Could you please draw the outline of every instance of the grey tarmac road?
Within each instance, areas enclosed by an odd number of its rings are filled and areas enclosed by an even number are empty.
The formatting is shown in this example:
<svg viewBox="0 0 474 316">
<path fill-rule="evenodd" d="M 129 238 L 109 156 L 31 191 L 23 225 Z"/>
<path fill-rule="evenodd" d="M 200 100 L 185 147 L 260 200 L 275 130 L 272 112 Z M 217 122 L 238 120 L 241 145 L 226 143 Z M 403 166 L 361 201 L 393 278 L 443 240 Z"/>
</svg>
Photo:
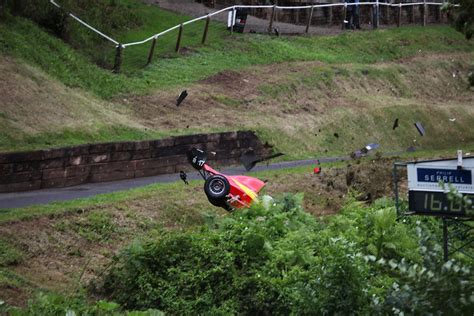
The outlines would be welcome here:
<svg viewBox="0 0 474 316">
<path fill-rule="evenodd" d="M 89 197 L 101 194 L 121 191 L 144 186 L 156 183 L 168 183 L 180 181 L 179 174 L 168 174 L 149 177 L 139 178 L 110 182 L 86 184 L 72 187 L 40 190 L 14 193 L 0 193 L 0 210 L 5 209 L 10 209 L 21 208 L 34 205 L 45 204 L 58 201 L 63 201 Z M 258 165 L 251 170 L 253 172 L 282 169 L 315 164 L 316 159 L 304 160 Z M 231 167 L 220 170 L 220 172 L 230 175 L 243 174 L 247 173 L 243 167 Z M 329 157 L 327 158 L 318 158 L 320 162 L 334 162 L 338 161 L 349 160 L 349 157 Z M 188 175 L 189 181 L 201 178 L 197 172 L 191 172 Z"/>
</svg>

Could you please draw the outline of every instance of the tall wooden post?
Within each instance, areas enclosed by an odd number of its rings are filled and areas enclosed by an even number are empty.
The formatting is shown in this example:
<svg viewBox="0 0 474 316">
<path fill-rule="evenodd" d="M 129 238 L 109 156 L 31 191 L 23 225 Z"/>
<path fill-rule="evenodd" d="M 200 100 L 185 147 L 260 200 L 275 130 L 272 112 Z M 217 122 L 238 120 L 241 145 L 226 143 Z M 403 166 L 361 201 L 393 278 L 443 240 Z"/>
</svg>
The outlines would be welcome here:
<svg viewBox="0 0 474 316">
<path fill-rule="evenodd" d="M 332 25 L 333 21 L 333 8 L 332 6 L 328 8 L 329 10 L 329 15 L 328 13 L 329 17 L 329 25 Z"/>
<path fill-rule="evenodd" d="M 402 12 L 402 5 L 400 2 L 399 5 L 398 12 L 397 27 L 400 27 L 401 26 Z"/>
<path fill-rule="evenodd" d="M 154 54 L 154 50 L 156 45 L 157 39 L 156 37 L 155 37 L 152 42 L 152 43 L 149 53 L 147 63 L 148 66 L 152 61 Z"/>
<path fill-rule="evenodd" d="M 310 12 L 306 27 L 306 35 L 309 31 L 309 30 L 313 16 L 314 8 L 314 6 L 312 6 L 310 10 Z"/>
<path fill-rule="evenodd" d="M 426 0 L 423 0 L 424 4 L 423 5 L 423 26 L 426 26 L 427 22 L 427 14 L 428 16 L 427 7 Z"/>
<path fill-rule="evenodd" d="M 379 19 L 380 11 L 379 0 L 376 0 L 376 12 L 375 27 L 378 28 L 379 24 Z"/>
<path fill-rule="evenodd" d="M 347 11 L 347 3 L 344 3 L 342 15 L 342 30 L 345 30 L 346 25 Z"/>
<path fill-rule="evenodd" d="M 268 33 L 271 33 L 273 29 L 273 23 L 276 11 L 276 6 L 274 5 L 272 9 L 272 11 L 269 24 L 268 29 Z"/>
<path fill-rule="evenodd" d="M 175 52 L 178 53 L 179 53 L 181 45 L 181 41 L 183 30 L 183 24 L 181 24 L 179 28 L 179 31 L 176 44 Z"/>
<path fill-rule="evenodd" d="M 122 61 L 122 50 L 123 48 L 121 44 L 118 44 L 116 48 L 115 61 L 114 65 L 113 72 L 118 74 L 120 72 Z"/>
<path fill-rule="evenodd" d="M 210 16 L 208 15 L 207 17 L 205 26 L 203 35 L 202 40 L 202 44 L 205 44 L 207 38 L 208 32 L 210 21 Z"/>
</svg>

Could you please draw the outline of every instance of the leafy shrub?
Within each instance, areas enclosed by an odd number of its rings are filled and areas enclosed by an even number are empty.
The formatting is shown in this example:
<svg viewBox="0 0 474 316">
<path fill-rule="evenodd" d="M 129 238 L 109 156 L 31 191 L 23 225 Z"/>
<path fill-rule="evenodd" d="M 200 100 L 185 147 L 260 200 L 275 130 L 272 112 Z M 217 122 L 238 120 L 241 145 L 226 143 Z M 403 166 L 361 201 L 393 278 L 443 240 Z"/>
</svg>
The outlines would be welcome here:
<svg viewBox="0 0 474 316">
<path fill-rule="evenodd" d="M 378 314 L 409 313 L 414 306 L 418 314 L 433 314 L 437 311 L 466 313 L 473 305 L 473 284 L 469 269 L 460 263 L 443 264 L 438 241 L 430 231 L 438 232 L 435 219 L 406 219 L 397 221 L 392 200 L 377 201 L 370 208 L 352 200 L 344 207 L 342 214 L 330 217 L 328 225 L 324 225 L 301 209 L 301 196 L 284 196 L 269 206 L 255 205 L 250 209 L 236 212 L 208 227 L 192 232 L 171 232 L 157 239 L 133 244 L 120 255 L 110 273 L 105 280 L 104 293 L 127 308 L 142 309 L 153 308 L 174 314 L 322 314 Z"/>
<path fill-rule="evenodd" d="M 83 295 L 68 296 L 51 293 L 44 293 L 40 292 L 34 300 L 29 301 L 27 308 L 23 309 L 5 306 L 3 307 L 3 311 L 0 307 L 0 312 L 4 311 L 7 315 L 16 316 L 30 315 L 67 316 L 77 316 L 81 315 L 98 316 L 126 315 L 133 316 L 165 316 L 161 311 L 151 309 L 144 311 L 139 311 L 121 312 L 120 307 L 117 303 L 101 300 L 94 303 L 89 303 Z"/>
<path fill-rule="evenodd" d="M 128 308 L 156 308 L 170 313 L 185 314 L 203 313 L 286 314 L 292 313 L 303 314 L 316 312 L 334 314 L 360 311 L 369 302 L 365 285 L 367 266 L 357 253 L 357 246 L 344 239 L 333 238 L 328 234 L 321 234 L 321 225 L 312 217 L 301 209 L 301 196 L 285 196 L 268 209 L 256 204 L 251 209 L 233 213 L 218 224 L 218 229 L 205 228 L 197 232 L 172 232 L 157 240 L 134 244 L 121 254 L 116 265 L 106 279 L 104 287 L 106 293 Z"/>
<path fill-rule="evenodd" d="M 465 315 L 471 314 L 474 307 L 474 279 L 468 266 L 455 260 L 451 260 L 442 263 L 441 247 L 437 243 L 430 232 L 421 228 L 422 225 L 417 227 L 417 231 L 421 244 L 421 250 L 425 264 L 421 265 L 410 263 L 404 260 L 398 261 L 393 260 L 380 264 L 390 268 L 396 279 L 387 291 L 383 303 L 375 301 L 373 309 L 383 314 L 392 313 L 400 315 L 407 313 L 413 314 L 428 315 L 458 314 Z"/>
</svg>

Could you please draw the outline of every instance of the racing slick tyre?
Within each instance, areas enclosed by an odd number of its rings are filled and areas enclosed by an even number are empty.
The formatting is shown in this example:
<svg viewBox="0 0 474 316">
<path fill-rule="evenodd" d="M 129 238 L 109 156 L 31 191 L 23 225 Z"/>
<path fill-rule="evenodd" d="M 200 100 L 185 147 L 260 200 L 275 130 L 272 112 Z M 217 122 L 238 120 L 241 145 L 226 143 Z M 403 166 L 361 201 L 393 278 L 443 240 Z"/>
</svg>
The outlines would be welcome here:
<svg viewBox="0 0 474 316">
<path fill-rule="evenodd" d="M 205 193 L 209 200 L 219 201 L 220 200 L 224 201 L 225 197 L 229 194 L 230 190 L 230 184 L 228 180 L 222 175 L 217 174 L 211 176 L 207 178 L 204 185 L 204 189 Z"/>
<path fill-rule="evenodd" d="M 226 211 L 230 212 L 234 209 L 230 206 L 229 206 L 225 200 L 225 198 L 216 200 L 212 199 L 208 197 L 209 202 L 213 205 L 217 207 L 220 207 L 225 209 Z"/>
</svg>

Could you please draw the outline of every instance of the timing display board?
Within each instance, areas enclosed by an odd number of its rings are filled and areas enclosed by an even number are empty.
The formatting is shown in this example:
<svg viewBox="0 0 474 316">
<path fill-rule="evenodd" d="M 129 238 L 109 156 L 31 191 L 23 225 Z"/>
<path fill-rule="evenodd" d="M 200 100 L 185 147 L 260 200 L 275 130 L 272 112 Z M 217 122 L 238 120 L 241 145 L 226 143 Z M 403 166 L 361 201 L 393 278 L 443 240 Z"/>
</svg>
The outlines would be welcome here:
<svg viewBox="0 0 474 316">
<path fill-rule="evenodd" d="M 409 210 L 417 214 L 448 216 L 464 216 L 474 211 L 474 183 L 473 179 L 474 171 L 474 157 L 468 157 L 462 159 L 462 166 L 458 167 L 458 159 L 412 162 L 407 164 L 408 178 L 409 202 Z M 471 200 L 473 204 L 466 204 L 462 199 L 449 199 L 447 194 L 440 185 L 440 182 L 454 186 L 459 193 Z"/>
</svg>

